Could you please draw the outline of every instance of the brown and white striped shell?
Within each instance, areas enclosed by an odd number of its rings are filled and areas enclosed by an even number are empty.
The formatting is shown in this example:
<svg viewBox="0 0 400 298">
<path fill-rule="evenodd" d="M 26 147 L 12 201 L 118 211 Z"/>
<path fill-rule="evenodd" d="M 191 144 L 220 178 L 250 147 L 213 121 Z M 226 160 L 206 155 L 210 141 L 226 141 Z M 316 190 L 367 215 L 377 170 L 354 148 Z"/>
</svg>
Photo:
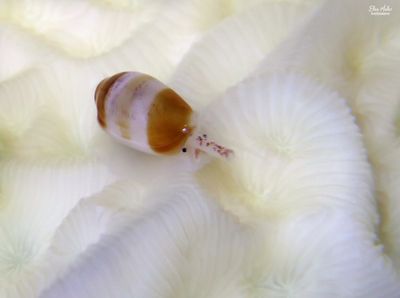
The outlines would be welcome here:
<svg viewBox="0 0 400 298">
<path fill-rule="evenodd" d="M 175 154 L 181 151 L 186 152 L 192 147 L 196 157 L 200 151 L 206 151 L 217 156 L 228 156 L 232 151 L 208 140 L 206 134 L 194 133 L 195 127 L 192 122 L 193 114 L 192 108 L 173 90 L 158 80 L 148 75 L 137 72 L 121 72 L 101 81 L 95 90 L 95 98 L 98 122 L 102 128 L 117 140 L 133 148 L 147 153 L 158 154 Z"/>
</svg>

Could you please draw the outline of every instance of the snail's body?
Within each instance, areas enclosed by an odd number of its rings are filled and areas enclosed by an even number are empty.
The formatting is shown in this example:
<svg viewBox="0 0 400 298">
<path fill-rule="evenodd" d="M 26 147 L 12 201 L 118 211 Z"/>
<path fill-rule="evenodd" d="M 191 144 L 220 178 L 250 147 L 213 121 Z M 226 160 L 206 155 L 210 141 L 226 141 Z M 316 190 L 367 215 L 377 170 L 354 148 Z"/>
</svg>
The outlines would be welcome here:
<svg viewBox="0 0 400 298">
<path fill-rule="evenodd" d="M 136 72 L 122 72 L 105 79 L 96 87 L 95 98 L 98 114 L 98 121 L 102 128 L 119 141 L 131 147 L 144 152 L 154 154 L 176 154 L 185 146 L 197 148 L 193 151 L 197 157 L 199 150 L 208 152 L 212 154 L 227 157 L 232 151 L 212 142 L 204 143 L 204 134 L 194 136 L 195 126 L 193 122 L 194 113 L 190 106 L 174 91 L 156 79 L 148 75 Z"/>
</svg>

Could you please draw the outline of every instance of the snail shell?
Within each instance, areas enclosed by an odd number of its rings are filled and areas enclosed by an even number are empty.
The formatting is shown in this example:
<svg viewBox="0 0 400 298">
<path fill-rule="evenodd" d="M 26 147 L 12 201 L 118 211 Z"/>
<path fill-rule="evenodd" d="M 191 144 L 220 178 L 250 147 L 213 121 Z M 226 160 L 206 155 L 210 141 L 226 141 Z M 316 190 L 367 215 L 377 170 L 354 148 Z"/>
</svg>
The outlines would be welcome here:
<svg viewBox="0 0 400 298">
<path fill-rule="evenodd" d="M 232 151 L 221 146 L 212 141 L 208 141 L 205 133 L 198 133 L 194 135 L 195 127 L 193 123 L 193 109 L 176 92 L 158 80 L 148 75 L 137 72 L 121 72 L 101 81 L 95 90 L 95 98 L 98 122 L 103 129 L 117 140 L 140 151 L 153 154 L 175 154 L 181 151 L 186 152 L 191 148 L 197 158 L 200 151 L 205 151 L 217 156 L 228 156 Z"/>
</svg>

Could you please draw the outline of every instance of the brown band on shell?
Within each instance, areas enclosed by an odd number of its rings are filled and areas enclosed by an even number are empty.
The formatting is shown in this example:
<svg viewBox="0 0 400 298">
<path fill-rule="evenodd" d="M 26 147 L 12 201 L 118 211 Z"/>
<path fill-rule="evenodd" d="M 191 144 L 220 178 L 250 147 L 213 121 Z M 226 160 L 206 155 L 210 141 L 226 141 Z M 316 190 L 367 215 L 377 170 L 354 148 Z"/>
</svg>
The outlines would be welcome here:
<svg viewBox="0 0 400 298">
<path fill-rule="evenodd" d="M 126 73 L 127 72 L 122 72 L 114 75 L 108 78 L 103 79 L 98 85 L 95 92 L 95 100 L 97 108 L 97 116 L 99 124 L 104 128 L 108 127 L 107 126 L 106 115 L 105 107 L 108 96 L 107 95 L 114 82 L 120 77 Z"/>
<path fill-rule="evenodd" d="M 152 149 L 153 150 L 158 153 L 170 154 L 179 152 L 181 147 L 190 135 L 192 131 L 192 127 L 190 126 L 192 113 L 193 112 L 191 108 L 176 92 L 169 88 L 160 91 L 156 96 L 149 110 L 148 117 L 148 123 L 147 132 L 149 144 Z"/>
<path fill-rule="evenodd" d="M 128 82 L 128 84 L 123 87 L 127 90 L 128 96 L 121 97 L 118 106 L 118 113 L 117 122 L 121 135 L 125 139 L 131 139 L 130 116 L 133 103 L 137 96 L 136 96 L 139 91 L 148 81 L 153 79 L 151 76 L 143 74 L 136 77 L 132 80 Z"/>
</svg>

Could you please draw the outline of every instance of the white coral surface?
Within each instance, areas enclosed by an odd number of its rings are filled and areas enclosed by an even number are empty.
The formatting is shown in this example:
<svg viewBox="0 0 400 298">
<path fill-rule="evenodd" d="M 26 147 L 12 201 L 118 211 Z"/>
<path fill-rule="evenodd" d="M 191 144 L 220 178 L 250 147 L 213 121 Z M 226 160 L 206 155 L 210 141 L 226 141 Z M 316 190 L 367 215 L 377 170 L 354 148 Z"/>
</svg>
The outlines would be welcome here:
<svg viewBox="0 0 400 298">
<path fill-rule="evenodd" d="M 341 297 L 400 298 L 400 3 L 395 0 L 376 1 L 282 0 L 59 0 L 0 0 L 0 298 L 145 298 L 149 297 L 222 298 L 300 297 L 309 298 Z M 234 150 L 233 158 L 225 160 L 207 158 L 202 154 L 197 162 L 182 153 L 175 156 L 155 156 L 136 151 L 118 143 L 98 127 L 93 97 L 95 88 L 101 79 L 120 71 L 139 71 L 158 78 L 178 92 L 197 111 L 199 126 L 212 138 Z"/>
</svg>

